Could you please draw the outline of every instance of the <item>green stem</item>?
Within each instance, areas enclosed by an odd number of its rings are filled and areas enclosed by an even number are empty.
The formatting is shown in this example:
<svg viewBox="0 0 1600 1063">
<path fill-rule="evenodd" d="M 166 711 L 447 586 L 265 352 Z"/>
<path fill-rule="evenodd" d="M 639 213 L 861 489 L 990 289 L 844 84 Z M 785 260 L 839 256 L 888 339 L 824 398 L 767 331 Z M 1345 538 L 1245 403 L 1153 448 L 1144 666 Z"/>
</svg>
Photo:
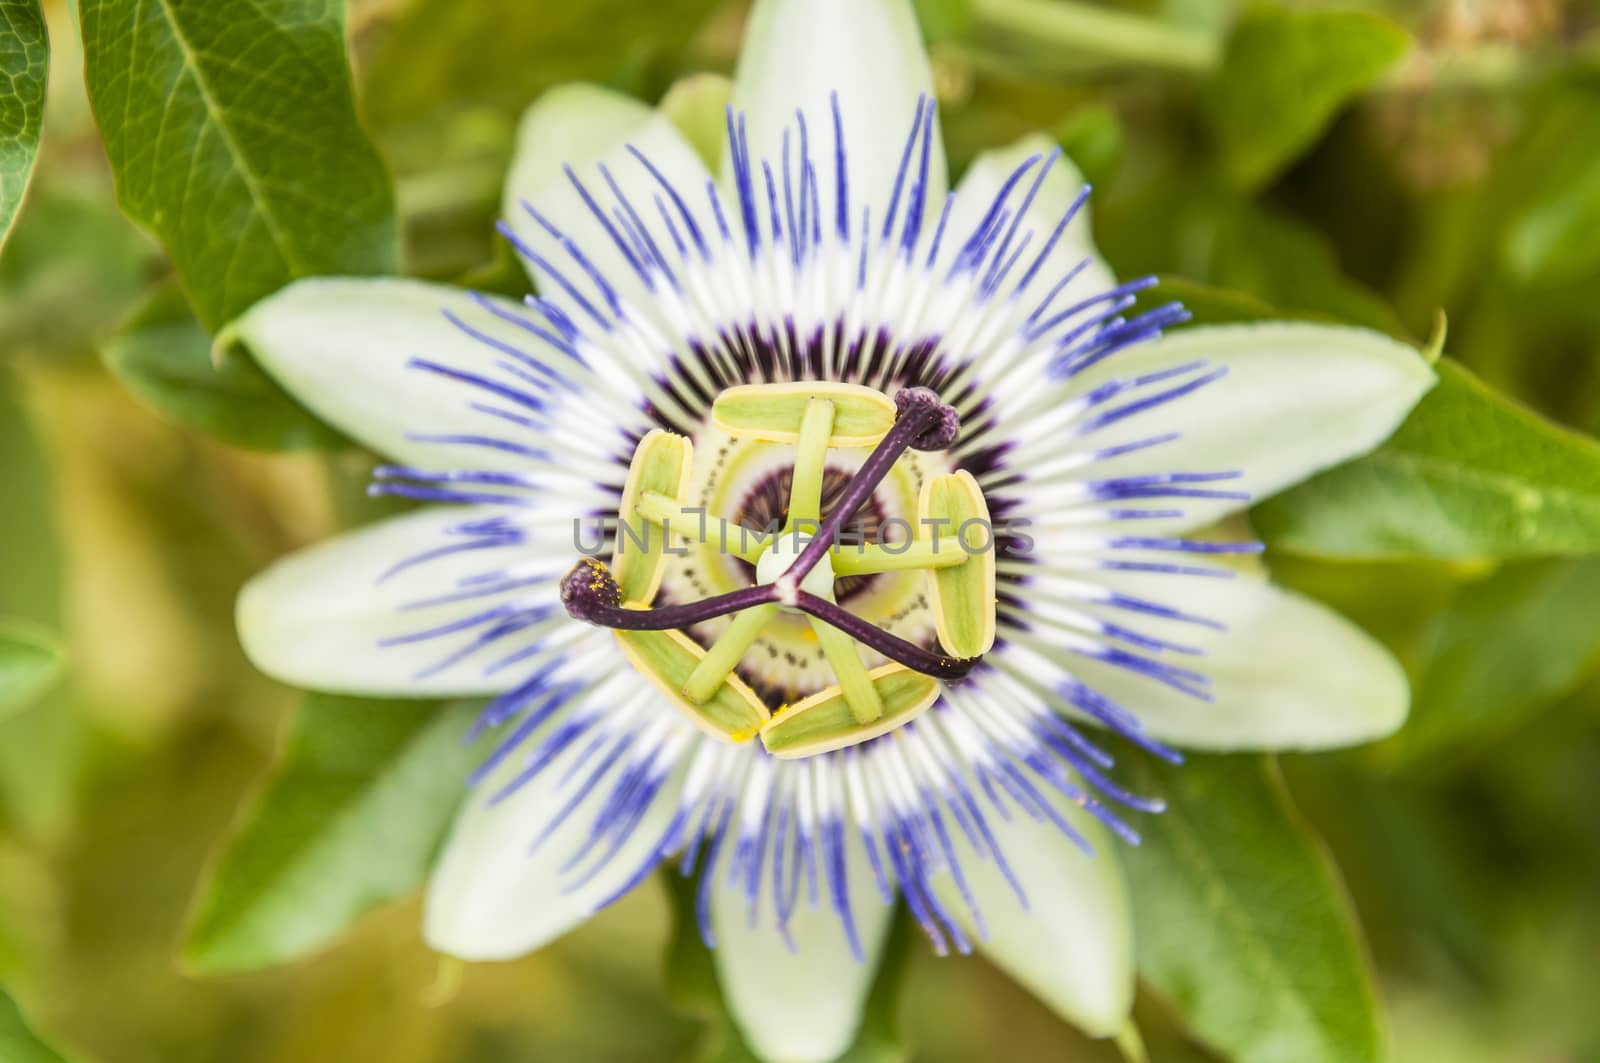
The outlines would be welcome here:
<svg viewBox="0 0 1600 1063">
<path fill-rule="evenodd" d="M 1180 27 L 1157 20 L 1066 0 L 974 0 L 973 17 L 980 27 L 1026 42 L 1031 50 L 1046 54 L 1062 48 L 1103 60 L 1196 73 L 1210 72 L 1219 62 L 1222 42 L 1212 34 Z"/>
<path fill-rule="evenodd" d="M 1375 91 L 1398 93 L 1440 91 L 1485 91 L 1515 86 L 1535 73 L 1549 70 L 1554 57 L 1540 57 L 1504 43 L 1495 42 L 1452 51 L 1434 52 L 1416 50 L 1389 71 L 1375 87 Z"/>
</svg>

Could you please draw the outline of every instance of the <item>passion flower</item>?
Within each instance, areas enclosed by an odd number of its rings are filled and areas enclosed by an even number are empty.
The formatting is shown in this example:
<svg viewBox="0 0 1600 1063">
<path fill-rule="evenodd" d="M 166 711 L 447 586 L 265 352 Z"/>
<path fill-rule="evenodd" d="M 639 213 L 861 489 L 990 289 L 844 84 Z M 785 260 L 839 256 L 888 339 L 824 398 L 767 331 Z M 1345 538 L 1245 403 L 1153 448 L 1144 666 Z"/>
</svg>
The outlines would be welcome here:
<svg viewBox="0 0 1600 1063">
<path fill-rule="evenodd" d="M 329 278 L 298 283 L 250 310 L 228 333 L 313 411 L 390 458 L 373 489 L 429 505 L 284 560 L 249 586 L 238 604 L 241 639 L 262 670 L 303 687 L 394 696 L 485 695 L 482 768 L 430 888 L 426 935 L 441 950 L 475 960 L 514 956 L 544 944 L 669 864 L 699 880 L 699 913 L 737 1022 L 759 1052 L 784 1059 L 829 1059 L 849 1044 L 894 905 L 903 900 L 937 951 L 979 949 L 1092 1034 L 1120 1030 L 1132 1001 L 1131 931 L 1110 835 L 1137 842 L 1137 817 L 1161 810 L 1160 796 L 1126 791 L 1093 728 L 1114 732 L 1144 755 L 1179 760 L 1175 747 L 1288 748 L 1345 744 L 1387 733 L 1406 711 L 1404 676 L 1376 644 L 1322 607 L 1275 589 L 1236 559 L 1256 543 L 1190 532 L 1382 440 L 1432 381 L 1417 353 L 1372 332 L 1304 325 L 1169 330 L 1187 317 L 1177 304 L 1135 307 L 1151 277 L 1117 284 L 1090 245 L 1082 184 L 1049 145 L 981 158 L 949 194 L 929 73 L 908 5 L 896 0 L 758 2 L 731 103 L 720 180 L 665 118 L 599 89 L 554 90 L 526 118 L 503 227 L 540 292 L 520 302 L 415 282 Z"/>
</svg>

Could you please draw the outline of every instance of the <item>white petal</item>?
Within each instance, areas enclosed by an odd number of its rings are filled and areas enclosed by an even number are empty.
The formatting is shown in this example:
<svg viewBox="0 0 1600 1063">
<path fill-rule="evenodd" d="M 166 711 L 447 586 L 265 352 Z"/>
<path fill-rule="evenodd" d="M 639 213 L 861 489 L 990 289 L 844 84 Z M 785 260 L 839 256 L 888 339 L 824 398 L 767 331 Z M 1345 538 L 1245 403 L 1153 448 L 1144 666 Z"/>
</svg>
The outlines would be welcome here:
<svg viewBox="0 0 1600 1063">
<path fill-rule="evenodd" d="M 1093 477 L 1175 472 L 1242 472 L 1242 478 L 1218 486 L 1245 491 L 1255 503 L 1318 472 L 1368 452 L 1387 438 L 1434 383 L 1435 373 L 1413 348 L 1370 330 L 1292 323 L 1188 328 L 1119 353 L 1085 376 L 1088 385 L 1110 377 L 1131 377 L 1200 360 L 1227 369 L 1222 378 L 1149 413 L 1135 415 L 1090 437 L 1095 445 L 1136 440 L 1170 432 L 1182 433 L 1176 441 L 1139 450 L 1092 467 Z M 1214 521 L 1241 507 L 1238 501 L 1182 499 L 1176 504 L 1186 512 L 1181 526 L 1194 527 Z"/>
<path fill-rule="evenodd" d="M 471 792 L 428 887 L 423 934 L 431 948 L 470 961 L 510 960 L 539 948 L 582 923 L 626 883 L 652 855 L 677 808 L 683 773 L 676 772 L 602 870 L 578 884 L 596 852 L 572 871 L 562 869 L 587 840 L 601 799 L 611 786 L 610 776 L 590 800 L 576 808 L 531 852 L 533 843 L 572 797 L 572 786 L 588 778 L 581 770 L 563 786 L 562 780 L 585 746 L 580 740 L 498 805 L 488 800 L 525 767 L 525 757 L 514 753 Z"/>
<path fill-rule="evenodd" d="M 451 324 L 446 311 L 546 364 L 559 365 L 564 356 L 547 347 L 525 330 L 509 325 L 480 309 L 459 289 L 406 280 L 354 278 L 315 278 L 300 281 L 259 302 L 225 329 L 217 342 L 222 349 L 241 341 L 261 366 L 319 418 L 388 457 L 429 468 L 519 469 L 528 466 L 528 459 L 485 447 L 424 443 L 410 437 L 415 434 L 506 434 L 506 425 L 469 409 L 469 404 L 495 401 L 481 389 L 407 364 L 415 357 L 466 371 L 491 372 L 498 353 Z M 496 299 L 502 310 L 521 312 L 515 305 Z"/>
<path fill-rule="evenodd" d="M 858 964 L 852 956 L 840 921 L 830 906 L 825 882 L 820 884 L 819 906 L 808 908 L 803 893 L 788 924 L 798 951 L 790 953 L 774 924 L 769 892 L 763 883 L 756 925 L 750 926 L 744 893 L 728 883 L 725 866 L 721 866 L 711 899 L 716 967 L 732 1017 L 748 1043 L 761 1058 L 796 1063 L 820 1063 L 838 1057 L 853 1042 L 889 926 L 892 909 L 884 904 L 871 879 L 863 847 L 854 839 L 846 862 L 851 900 L 865 960 Z"/>
<path fill-rule="evenodd" d="M 1054 157 L 1058 147 L 1050 137 L 1036 133 L 1024 137 L 1005 148 L 984 152 L 971 163 L 959 183 L 941 259 L 947 261 L 958 254 L 963 242 L 975 229 L 1006 182 L 1032 155 L 1041 157 L 1010 192 L 1008 204 L 1019 205 L 1047 163 L 1054 158 L 1021 222 L 1017 238 L 1031 230 L 1033 234 L 1023 265 L 1031 265 L 1085 186 L 1081 173 L 1065 155 Z M 1115 286 L 1114 275 L 1094 245 L 1090 226 L 1091 199 L 1077 211 L 1031 282 L 1018 307 L 1019 314 L 1030 310 L 1060 280 L 1087 258 L 1089 264 L 1054 298 L 1053 306 L 1061 310 Z"/>
<path fill-rule="evenodd" d="M 993 860 L 980 860 L 962 838 L 959 843 L 962 867 L 988 930 L 988 939 L 976 939 L 976 949 L 1065 1019 L 1096 1038 L 1116 1035 L 1123 1027 L 1131 1011 L 1135 984 L 1131 913 L 1113 839 L 1093 818 L 1059 800 L 1055 806 L 1095 849 L 1093 856 L 1085 853 L 1050 823 L 1036 821 L 1013 807 L 1009 823 L 990 813 L 988 819 L 1007 861 L 1028 897 L 1028 908 L 1022 907 L 1012 886 Z M 935 881 L 939 897 L 976 932 L 954 881 L 947 873 Z"/>
<path fill-rule="evenodd" d="M 905 143 L 913 125 L 919 94 L 933 102 L 933 76 L 909 0 L 759 0 L 749 19 L 735 79 L 734 107 L 746 114 L 751 157 L 757 169 L 765 158 L 778 173 L 785 130 L 790 130 L 791 158 L 797 158 L 796 109 L 804 111 L 812 158 L 816 161 L 823 218 L 833 220 L 837 206 L 833 160 L 835 142 L 831 97 L 837 91 L 847 155 L 849 222 L 852 233 L 859 227 L 863 206 L 870 204 L 875 224 L 881 224 L 888 206 Z M 936 217 L 949 183 L 941 135 L 936 121 L 932 136 L 927 194 L 927 214 Z M 906 184 L 915 176 L 918 158 L 913 155 Z M 725 154 L 721 175 L 727 179 L 731 168 Z M 902 189 L 900 208 L 903 215 L 908 189 Z"/>
<path fill-rule="evenodd" d="M 502 215 L 520 239 L 548 261 L 599 306 L 601 297 L 580 266 L 522 205 L 525 200 L 572 240 L 629 305 L 641 308 L 650 306 L 649 290 L 564 171 L 569 165 L 600 205 L 609 210 L 615 201 L 598 166 L 605 166 L 659 240 L 660 225 L 654 201 L 664 190 L 629 150 L 630 145 L 648 157 L 696 212 L 702 213 L 708 172 L 693 148 L 666 116 L 630 96 L 594 85 L 570 84 L 551 88 L 526 110 L 520 122 L 515 153 L 503 192 Z M 575 314 L 576 308 L 542 270 L 525 261 L 541 294 L 558 296 L 562 306 Z"/>
<path fill-rule="evenodd" d="M 1116 587 L 1227 625 L 1221 633 L 1191 624 L 1140 617 L 1131 625 L 1144 633 L 1203 649 L 1205 656 L 1173 661 L 1209 675 L 1214 702 L 1206 703 L 1138 675 L 1098 662 L 1069 657 L 1062 659 L 1067 670 L 1137 715 L 1153 737 L 1182 747 L 1212 751 L 1318 749 L 1362 743 L 1389 735 L 1403 723 L 1410 703 L 1407 677 L 1392 655 L 1366 633 L 1324 605 L 1298 594 L 1243 575 L 1230 579 L 1142 576 L 1115 579 Z"/>
<path fill-rule="evenodd" d="M 484 663 L 527 643 L 513 638 L 432 675 L 421 674 L 472 637 L 472 632 L 407 644 L 382 646 L 383 639 L 426 630 L 511 599 L 504 596 L 478 599 L 473 602 L 402 611 L 403 605 L 454 592 L 461 578 L 493 570 L 507 562 L 504 550 L 468 550 L 413 565 L 383 580 L 385 574 L 406 560 L 449 543 L 446 528 L 498 514 L 498 509 L 437 508 L 393 518 L 290 555 L 254 578 L 242 591 L 236 607 L 237 630 L 246 654 L 260 670 L 288 684 L 313 689 L 354 694 L 426 697 L 496 692 L 509 686 L 515 676 L 485 676 Z"/>
</svg>

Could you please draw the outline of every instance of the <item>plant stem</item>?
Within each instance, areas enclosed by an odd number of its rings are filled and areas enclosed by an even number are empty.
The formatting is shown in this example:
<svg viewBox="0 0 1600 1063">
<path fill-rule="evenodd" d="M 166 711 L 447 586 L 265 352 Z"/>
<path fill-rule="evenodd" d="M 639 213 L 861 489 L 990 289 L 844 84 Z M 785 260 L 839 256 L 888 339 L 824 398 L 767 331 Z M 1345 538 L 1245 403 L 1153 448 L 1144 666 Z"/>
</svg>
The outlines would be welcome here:
<svg viewBox="0 0 1600 1063">
<path fill-rule="evenodd" d="M 986 36 L 1044 69 L 1081 77 L 1083 60 L 1202 76 L 1212 74 L 1222 62 L 1225 36 L 1073 0 L 973 0 L 973 15 L 980 43 Z M 1371 88 L 1373 93 L 1468 92 L 1508 88 L 1563 68 L 1600 68 L 1600 33 L 1561 48 L 1528 50 L 1501 41 L 1448 50 L 1416 49 Z M 979 54 L 979 60 L 998 58 Z"/>
<path fill-rule="evenodd" d="M 1066 0 L 973 0 L 973 18 L 980 27 L 1024 41 L 1039 52 L 1063 48 L 1100 59 L 1185 72 L 1206 73 L 1213 69 L 1220 59 L 1221 41 L 1210 33 L 1182 28 L 1162 21 Z"/>
</svg>

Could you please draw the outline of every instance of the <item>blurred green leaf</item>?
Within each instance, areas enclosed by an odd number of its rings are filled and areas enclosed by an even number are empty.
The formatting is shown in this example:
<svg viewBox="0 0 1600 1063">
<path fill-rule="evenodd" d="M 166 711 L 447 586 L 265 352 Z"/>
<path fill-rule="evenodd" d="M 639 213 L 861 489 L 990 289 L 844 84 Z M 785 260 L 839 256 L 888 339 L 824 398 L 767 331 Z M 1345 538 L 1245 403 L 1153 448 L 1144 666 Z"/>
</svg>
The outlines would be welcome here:
<svg viewBox="0 0 1600 1063">
<path fill-rule="evenodd" d="M 38 1037 L 29 1027 L 15 1002 L 5 990 L 0 988 L 0 1059 L 7 1063 L 66 1063 L 65 1057 Z"/>
<path fill-rule="evenodd" d="M 493 224 L 500 211 L 500 191 L 511 157 L 517 116 L 550 86 L 569 81 L 596 81 L 653 100 L 684 67 L 681 52 L 722 0 L 584 0 L 580 3 L 529 3 L 524 0 L 408 0 L 373 26 L 358 50 L 359 93 L 363 115 L 370 119 L 395 173 L 404 230 L 404 259 L 408 272 L 442 280 L 479 267 L 499 253 Z"/>
<path fill-rule="evenodd" d="M 334 941 L 361 915 L 416 888 L 423 881 L 460 802 L 475 754 L 461 741 L 474 714 L 472 706 L 311 695 L 302 706 L 280 762 L 201 889 L 182 954 L 189 968 L 204 974 L 249 970 L 298 959 Z"/>
<path fill-rule="evenodd" d="M 0 244 L 5 239 L 28 184 L 39 146 L 49 63 L 49 44 L 40 0 L 0 0 L 0 76 L 4 87 L 0 91 Z"/>
<path fill-rule="evenodd" d="M 0 483 L 5 490 L 6 518 L 0 521 L 0 613 L 57 633 L 66 627 L 63 585 L 67 563 L 56 515 L 60 501 L 60 455 L 52 452 L 27 395 L 24 376 L 0 365 Z M 63 687 L 56 687 L 29 711 L 0 718 L 0 819 L 33 836 L 58 839 L 69 829 L 84 766 L 81 746 L 82 718 Z"/>
<path fill-rule="evenodd" d="M 1354 562 L 1329 560 L 1280 552 L 1271 556 L 1271 577 L 1274 583 L 1306 593 L 1329 605 L 1385 645 L 1413 674 L 1431 642 L 1433 624 L 1455 599 L 1465 581 L 1484 576 L 1481 563 L 1465 564 L 1431 560 Z"/>
<path fill-rule="evenodd" d="M 1452 977 L 1477 987 L 1496 979 L 1497 927 L 1490 897 L 1504 875 L 1526 885 L 1522 872 L 1504 859 L 1504 850 L 1493 841 L 1486 844 L 1482 824 L 1461 815 L 1462 793 L 1435 791 L 1408 778 L 1375 774 L 1365 752 L 1293 758 L 1283 765 L 1298 807 L 1317 825 L 1337 856 L 1340 871 L 1356 899 L 1365 929 L 1387 971 L 1409 950 L 1426 950 L 1425 962 L 1450 971 Z"/>
<path fill-rule="evenodd" d="M 158 249 L 115 207 L 108 180 L 52 172 L 34 186 L 0 259 L 0 359 L 30 357 L 41 361 L 90 360 L 101 335 L 126 313 L 162 267 Z"/>
<path fill-rule="evenodd" d="M 24 377 L 0 367 L 0 484 L 4 484 L 9 518 L 0 521 L 0 614 L 15 616 L 59 630 L 62 620 L 61 585 L 64 568 L 54 510 L 56 481 L 50 454 L 27 401 Z"/>
<path fill-rule="evenodd" d="M 1054 127 L 1054 136 L 1067 156 L 1078 168 L 1086 180 L 1096 184 L 1107 181 L 1120 164 L 1125 144 L 1125 132 L 1116 112 L 1104 103 L 1091 103 L 1078 108 Z"/>
<path fill-rule="evenodd" d="M 1459 144 L 1412 144 L 1422 131 L 1408 128 L 1398 147 L 1426 152 L 1447 169 L 1466 170 L 1444 187 L 1429 188 L 1390 213 L 1388 255 L 1403 249 L 1405 263 L 1393 282 L 1396 300 L 1408 320 L 1421 321 L 1443 306 L 1453 321 L 1452 356 L 1492 386 L 1518 398 L 1552 419 L 1595 433 L 1600 427 L 1600 303 L 1593 296 L 1600 260 L 1594 257 L 1593 224 L 1583 221 L 1585 197 L 1594 196 L 1600 174 L 1595 164 L 1600 147 L 1600 80 L 1558 76 L 1515 95 L 1478 94 L 1453 101 L 1450 135 Z M 1342 190 L 1371 183 L 1343 175 L 1319 179 L 1333 203 Z"/>
<path fill-rule="evenodd" d="M 1250 1063 L 1358 1063 L 1382 1058 L 1377 1002 L 1351 910 L 1330 860 L 1290 806 L 1272 760 L 1255 756 L 1191 756 L 1183 766 L 1159 765 L 1149 756 L 1129 760 L 1142 792 L 1164 796 L 1169 808 L 1142 823 L 1143 842 L 1123 852 L 1133 897 L 1139 972 L 1173 1007 L 1197 1037 L 1232 1060 Z"/>
<path fill-rule="evenodd" d="M 1183 165 L 1146 185 L 1129 198 L 1114 198 L 1096 222 L 1096 233 L 1107 256 L 1121 277 L 1148 273 L 1178 275 L 1190 281 L 1229 290 L 1279 309 L 1278 317 L 1311 317 L 1369 327 L 1404 338 L 1406 333 L 1390 305 L 1366 287 L 1344 275 L 1328 239 L 1296 219 L 1259 206 L 1217 180 Z"/>
<path fill-rule="evenodd" d="M 362 98 L 364 111 L 379 129 L 407 123 L 440 121 L 441 113 L 476 106 L 494 107 L 510 114 L 518 113 L 546 88 L 564 81 L 625 80 L 626 65 L 654 57 L 671 56 L 695 33 L 721 0 L 587 0 L 581 3 L 529 3 L 524 0 L 486 0 L 468 4 L 455 0 L 416 0 L 404 10 L 377 45 L 363 72 Z M 617 87 L 636 89 L 644 86 L 625 84 Z"/>
<path fill-rule="evenodd" d="M 1246 293 L 1191 281 L 1181 277 L 1163 276 L 1149 296 L 1152 305 L 1173 301 L 1181 302 L 1191 315 L 1190 322 L 1196 325 L 1228 324 L 1272 320 L 1282 320 L 1290 316 L 1277 311 L 1267 303 Z"/>
<path fill-rule="evenodd" d="M 396 173 L 396 195 L 403 233 L 403 260 L 406 272 L 443 280 L 477 268 L 496 255 L 504 242 L 495 238 L 494 223 L 500 211 L 500 194 L 510 160 L 515 131 L 514 119 L 482 107 L 387 131 L 382 140 L 383 152 Z"/>
<path fill-rule="evenodd" d="M 926 41 L 931 42 L 960 39 L 968 33 L 972 25 L 974 0 L 912 0 L 918 24 Z"/>
<path fill-rule="evenodd" d="M 673 1004 L 682 1010 L 700 1017 L 723 1017 L 723 1005 L 712 956 L 701 937 L 696 912 L 698 876 L 683 876 L 677 867 L 668 866 L 659 871 L 672 905 L 673 914 L 672 927 L 665 958 L 665 985 Z"/>
<path fill-rule="evenodd" d="M 1253 509 L 1252 518 L 1259 533 L 1274 548 L 1321 556 L 1364 559 L 1432 557 L 1454 559 L 1535 557 L 1600 551 L 1600 443 L 1549 422 L 1489 388 L 1458 365 L 1441 360 L 1438 383 L 1388 442 L 1367 456 L 1323 474 Z"/>
<path fill-rule="evenodd" d="M 1600 243 L 1593 235 L 1600 223 L 1600 87 L 1577 83 L 1542 97 L 1528 128 L 1514 146 L 1522 165 L 1506 168 L 1499 191 L 1514 211 L 1504 235 L 1504 258 L 1520 280 L 1552 283 L 1578 280 L 1600 271 Z"/>
<path fill-rule="evenodd" d="M 117 179 L 119 201 L 128 214 L 157 233 L 171 255 L 201 322 L 213 330 L 292 279 L 308 275 L 390 273 L 398 268 L 398 247 L 393 198 L 387 171 L 356 120 L 345 53 L 342 3 L 325 0 L 284 0 L 264 8 L 250 0 L 183 3 L 178 0 L 82 0 L 80 13 L 89 96 Z"/>
<path fill-rule="evenodd" d="M 1600 245 L 1592 237 L 1600 221 L 1600 160 L 1592 171 L 1580 182 L 1545 201 L 1534 205 L 1511 229 L 1508 235 L 1507 254 L 1512 267 L 1522 278 L 1569 279 L 1586 275 L 1600 266 Z"/>
<path fill-rule="evenodd" d="M 1223 165 L 1235 183 L 1249 187 L 1264 183 L 1309 146 L 1346 102 L 1376 81 L 1406 52 L 1409 38 L 1403 30 L 1378 15 L 1359 12 L 1289 10 L 1261 7 L 1246 11 L 1227 39 L 1223 59 L 1206 98 L 1206 111 L 1218 135 Z"/>
<path fill-rule="evenodd" d="M 225 358 L 214 364 L 210 340 L 175 287 L 163 285 L 101 346 L 105 366 L 133 393 L 170 418 L 239 446 L 265 450 L 339 447 L 345 440 L 311 416 L 248 358 Z"/>
<path fill-rule="evenodd" d="M 1576 685 L 1600 658 L 1600 557 L 1574 561 L 1543 561 L 1508 566 L 1478 583 L 1469 585 L 1435 624 L 1407 726 L 1388 743 L 1390 751 L 1407 760 L 1464 744 L 1496 741 L 1514 724 Z"/>
<path fill-rule="evenodd" d="M 63 655 L 61 647 L 55 639 L 32 624 L 0 617 L 0 717 L 23 707 L 45 690 L 58 674 Z"/>
</svg>

